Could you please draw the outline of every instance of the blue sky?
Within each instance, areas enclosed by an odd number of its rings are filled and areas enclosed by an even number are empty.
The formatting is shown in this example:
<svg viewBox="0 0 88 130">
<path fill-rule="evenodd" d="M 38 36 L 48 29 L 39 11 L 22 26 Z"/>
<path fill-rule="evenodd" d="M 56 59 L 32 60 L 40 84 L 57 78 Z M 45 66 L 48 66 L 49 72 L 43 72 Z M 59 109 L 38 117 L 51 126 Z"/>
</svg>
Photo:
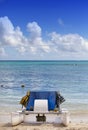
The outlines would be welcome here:
<svg viewBox="0 0 88 130">
<path fill-rule="evenodd" d="M 88 60 L 88 0 L 0 0 L 0 59 L 3 60 L 55 60 Z"/>
</svg>

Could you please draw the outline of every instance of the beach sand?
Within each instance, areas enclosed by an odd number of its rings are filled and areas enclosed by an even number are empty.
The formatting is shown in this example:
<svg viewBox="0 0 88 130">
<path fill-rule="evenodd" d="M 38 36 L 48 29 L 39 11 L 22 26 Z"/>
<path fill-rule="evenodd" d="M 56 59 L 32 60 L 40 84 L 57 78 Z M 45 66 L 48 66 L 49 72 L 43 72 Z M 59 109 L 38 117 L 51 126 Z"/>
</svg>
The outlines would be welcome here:
<svg viewBox="0 0 88 130">
<path fill-rule="evenodd" d="M 61 124 L 53 123 L 22 123 L 19 125 L 13 127 L 11 124 L 11 115 L 9 114 L 5 115 L 7 114 L 0 114 L 0 130 L 88 130 L 88 113 L 77 113 L 79 114 L 75 113 L 71 113 L 70 116 L 70 121 L 69 126 L 66 127 Z"/>
<path fill-rule="evenodd" d="M 0 130 L 88 130 L 88 124 L 87 123 L 83 123 L 75 124 L 77 123 L 74 124 L 70 123 L 68 127 L 64 127 L 63 125 L 53 124 L 55 123 L 49 124 L 46 123 L 42 124 L 27 124 L 25 123 L 24 125 L 24 123 L 17 126 L 12 127 L 11 124 L 7 123 L 9 124 L 1 124 L 0 126 Z"/>
</svg>

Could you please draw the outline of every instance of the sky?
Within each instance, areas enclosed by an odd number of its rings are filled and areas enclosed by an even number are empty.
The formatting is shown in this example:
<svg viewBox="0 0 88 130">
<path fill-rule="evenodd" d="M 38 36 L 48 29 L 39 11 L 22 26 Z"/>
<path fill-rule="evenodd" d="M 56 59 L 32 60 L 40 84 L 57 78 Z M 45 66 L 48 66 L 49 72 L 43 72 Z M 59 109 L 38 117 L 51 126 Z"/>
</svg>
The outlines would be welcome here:
<svg viewBox="0 0 88 130">
<path fill-rule="evenodd" d="M 88 0 L 0 0 L 0 60 L 88 60 Z"/>
</svg>

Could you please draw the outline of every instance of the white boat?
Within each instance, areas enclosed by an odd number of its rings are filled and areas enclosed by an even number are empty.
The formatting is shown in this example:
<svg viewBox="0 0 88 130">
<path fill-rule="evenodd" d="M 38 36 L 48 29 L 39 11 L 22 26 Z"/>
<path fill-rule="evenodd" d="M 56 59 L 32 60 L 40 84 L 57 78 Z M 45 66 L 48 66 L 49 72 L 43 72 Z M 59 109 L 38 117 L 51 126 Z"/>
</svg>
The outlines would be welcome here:
<svg viewBox="0 0 88 130">
<path fill-rule="evenodd" d="M 23 103 L 23 105 L 27 108 L 21 111 L 15 112 L 17 113 L 12 113 L 11 117 L 11 121 L 13 126 L 16 125 L 17 125 L 23 122 L 26 123 L 41 123 L 45 122 L 50 123 L 57 123 L 65 125 L 63 126 L 68 126 L 69 122 L 69 113 L 66 109 L 62 109 L 60 108 L 60 104 L 64 102 L 66 100 L 60 95 L 61 94 L 55 91 L 37 91 L 37 92 L 35 91 L 31 91 L 30 94 L 28 92 L 27 95 L 22 98 L 21 103 Z"/>
</svg>

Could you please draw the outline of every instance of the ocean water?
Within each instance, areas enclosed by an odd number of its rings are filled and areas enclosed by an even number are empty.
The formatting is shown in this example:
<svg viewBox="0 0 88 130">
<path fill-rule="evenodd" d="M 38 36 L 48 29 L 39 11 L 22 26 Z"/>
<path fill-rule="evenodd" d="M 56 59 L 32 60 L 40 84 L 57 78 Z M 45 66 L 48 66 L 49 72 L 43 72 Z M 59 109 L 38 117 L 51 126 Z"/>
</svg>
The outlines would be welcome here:
<svg viewBox="0 0 88 130">
<path fill-rule="evenodd" d="M 0 61 L 0 113 L 10 112 L 14 111 L 19 110 L 21 109 L 21 105 L 19 103 L 21 99 L 26 93 L 29 89 L 30 91 L 37 90 L 35 91 L 42 90 L 48 91 L 46 90 L 52 91 L 52 90 L 56 91 L 60 91 L 61 95 L 65 98 L 66 101 L 60 106 L 66 108 L 70 111 L 76 112 L 79 111 L 87 111 L 88 113 L 88 61 Z M 23 83 L 25 86 L 23 89 L 21 86 Z"/>
</svg>

